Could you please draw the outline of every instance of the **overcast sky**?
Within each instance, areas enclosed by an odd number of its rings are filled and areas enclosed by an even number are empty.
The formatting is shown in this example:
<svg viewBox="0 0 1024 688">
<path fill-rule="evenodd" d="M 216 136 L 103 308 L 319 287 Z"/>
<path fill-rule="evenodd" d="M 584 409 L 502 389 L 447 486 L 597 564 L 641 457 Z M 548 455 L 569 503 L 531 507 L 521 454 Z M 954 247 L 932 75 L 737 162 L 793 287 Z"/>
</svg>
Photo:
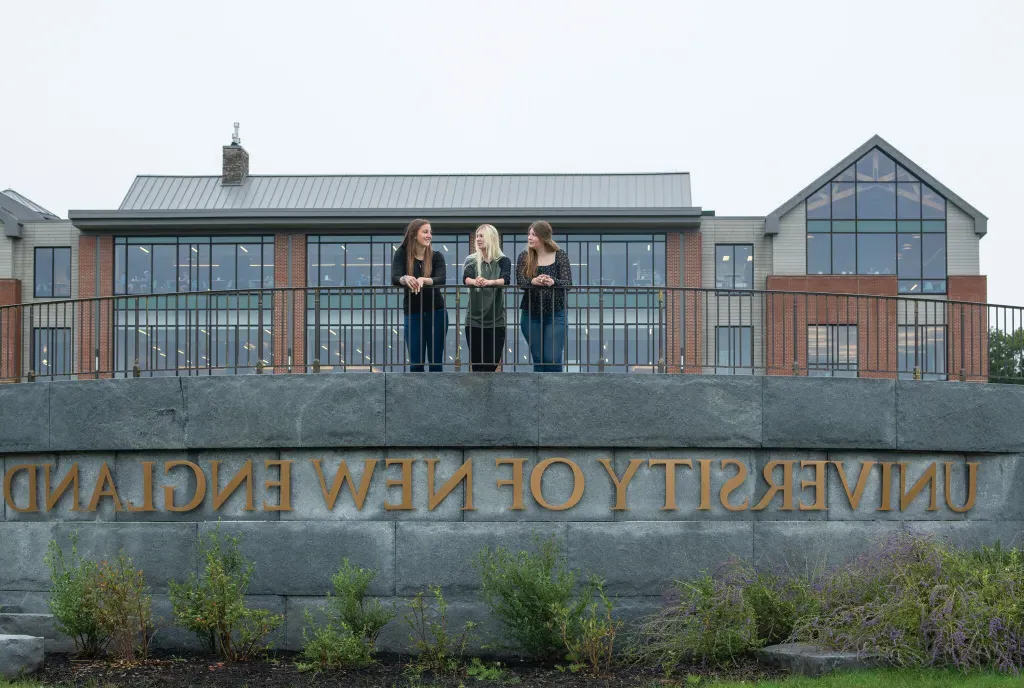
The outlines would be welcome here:
<svg viewBox="0 0 1024 688">
<path fill-rule="evenodd" d="M 3 102 L 0 112 L 0 188 L 12 187 L 65 218 L 69 209 L 115 209 L 137 174 L 219 174 L 221 146 L 228 142 L 237 119 L 253 173 L 381 173 L 689 171 L 695 204 L 723 215 L 766 215 L 874 134 L 879 134 L 989 217 L 989 233 L 981 242 L 981 272 L 989 275 L 989 301 L 1024 305 L 1022 279 L 1024 158 L 1024 3 L 1020 0 L 659 2 L 477 1 L 338 2 L 181 0 L 170 2 L 0 0 Z"/>
</svg>

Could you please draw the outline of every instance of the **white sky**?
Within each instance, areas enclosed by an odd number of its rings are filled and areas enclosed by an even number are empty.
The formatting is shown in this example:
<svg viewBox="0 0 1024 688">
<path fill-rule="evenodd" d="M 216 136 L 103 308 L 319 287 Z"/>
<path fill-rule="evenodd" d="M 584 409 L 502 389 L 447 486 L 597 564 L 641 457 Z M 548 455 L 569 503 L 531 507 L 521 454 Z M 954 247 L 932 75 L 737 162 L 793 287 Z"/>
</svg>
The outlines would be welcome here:
<svg viewBox="0 0 1024 688">
<path fill-rule="evenodd" d="M 1024 0 L 657 2 L 431 0 L 341 2 L 180 0 L 158 2 L 81 0 L 0 0 L 0 188 L 12 187 L 64 217 L 69 209 L 117 208 L 136 174 L 219 174 L 221 151 L 237 119 L 253 173 L 590 172 L 690 171 L 695 204 L 723 215 L 765 215 L 877 132 L 990 218 L 988 235 L 981 242 L 981 273 L 989 275 L 989 301 L 1024 305 L 1021 271 L 1024 161 Z"/>
</svg>

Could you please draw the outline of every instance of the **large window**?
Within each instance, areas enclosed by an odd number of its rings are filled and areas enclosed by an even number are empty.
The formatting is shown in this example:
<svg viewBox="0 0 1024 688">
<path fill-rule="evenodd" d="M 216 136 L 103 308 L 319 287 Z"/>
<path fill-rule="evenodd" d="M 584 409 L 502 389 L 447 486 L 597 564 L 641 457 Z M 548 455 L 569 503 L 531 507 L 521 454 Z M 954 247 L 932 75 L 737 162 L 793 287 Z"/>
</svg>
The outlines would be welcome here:
<svg viewBox="0 0 1024 688">
<path fill-rule="evenodd" d="M 34 298 L 71 298 L 71 249 L 67 247 L 53 248 L 36 248 L 34 254 Z"/>
<path fill-rule="evenodd" d="M 922 380 L 947 380 L 946 330 L 945 326 L 898 326 L 897 333 L 898 361 L 898 377 L 902 379 L 913 379 L 915 369 L 920 371 Z"/>
<path fill-rule="evenodd" d="M 857 377 L 858 328 L 854 325 L 808 325 L 807 332 L 808 375 L 813 376 L 842 377 Z"/>
<path fill-rule="evenodd" d="M 716 326 L 716 374 L 753 374 L 753 328 L 749 326 Z"/>
<path fill-rule="evenodd" d="M 259 236 L 194 237 L 115 237 L 115 252 L 114 293 L 119 295 L 158 294 L 273 288 L 274 284 L 274 237 L 269 235 Z"/>
<path fill-rule="evenodd" d="M 748 290 L 753 288 L 754 265 L 753 245 L 727 245 L 716 245 L 715 282 L 716 289 Z"/>
<path fill-rule="evenodd" d="M 946 200 L 930 187 L 878 149 L 873 149 L 806 199 L 807 235 L 807 275 L 891 275 L 897 277 L 899 294 L 937 294 L 946 292 Z"/>
<path fill-rule="evenodd" d="M 72 346 L 71 328 L 33 328 L 32 333 L 33 358 L 31 364 L 32 368 L 41 380 L 51 380 L 69 376 L 73 369 L 72 358 L 73 353 Z"/>
<path fill-rule="evenodd" d="M 405 359 L 400 292 L 391 290 L 375 294 L 330 293 L 332 287 L 390 286 L 392 256 L 401 244 L 402 235 L 361 236 L 357 235 L 309 235 L 307 242 L 307 285 L 321 287 L 319 316 L 310 294 L 306 312 L 307 365 L 317 358 L 322 368 L 334 370 L 398 370 Z M 600 360 L 605 371 L 637 371 L 656 366 L 661 356 L 661 343 L 666 335 L 658 325 L 659 311 L 656 294 L 607 292 L 603 300 L 596 294 L 571 293 L 567 305 L 567 347 L 564 354 L 567 371 L 597 370 Z M 554 234 L 554 240 L 568 253 L 575 285 L 619 287 L 665 286 L 665 235 L 623 234 Z M 461 285 L 463 263 L 472 251 L 469 231 L 458 234 L 433 234 L 433 247 L 446 257 L 448 285 Z M 511 289 L 506 294 L 508 333 L 503 370 L 514 370 L 516 366 L 530 366 L 529 352 L 517 328 L 519 300 Z M 450 322 L 444 357 L 445 365 L 453 364 L 459 347 L 464 347 L 464 332 L 456 330 L 455 297 L 449 296 Z M 503 234 L 502 249 L 515 267 L 517 255 L 527 247 L 525 231 Z M 463 348 L 458 355 L 465 366 L 469 355 Z"/>
</svg>

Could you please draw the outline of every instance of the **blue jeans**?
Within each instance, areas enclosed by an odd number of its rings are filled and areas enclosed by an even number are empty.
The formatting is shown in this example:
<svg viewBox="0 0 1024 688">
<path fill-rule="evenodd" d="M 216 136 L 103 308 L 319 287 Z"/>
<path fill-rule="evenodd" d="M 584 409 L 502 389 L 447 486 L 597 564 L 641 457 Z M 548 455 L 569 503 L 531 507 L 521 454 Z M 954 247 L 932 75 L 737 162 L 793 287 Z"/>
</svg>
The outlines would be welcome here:
<svg viewBox="0 0 1024 688">
<path fill-rule="evenodd" d="M 562 372 L 562 361 L 565 338 L 565 310 L 552 313 L 546 312 L 539 316 L 530 316 L 527 311 L 522 311 L 520 324 L 522 333 L 529 346 L 534 366 L 534 372 Z"/>
<path fill-rule="evenodd" d="M 431 372 L 441 372 L 446 334 L 449 326 L 449 320 L 447 310 L 442 308 L 437 310 L 405 315 L 405 339 L 409 355 L 411 372 L 424 372 L 424 361 L 431 363 L 429 367 Z"/>
</svg>

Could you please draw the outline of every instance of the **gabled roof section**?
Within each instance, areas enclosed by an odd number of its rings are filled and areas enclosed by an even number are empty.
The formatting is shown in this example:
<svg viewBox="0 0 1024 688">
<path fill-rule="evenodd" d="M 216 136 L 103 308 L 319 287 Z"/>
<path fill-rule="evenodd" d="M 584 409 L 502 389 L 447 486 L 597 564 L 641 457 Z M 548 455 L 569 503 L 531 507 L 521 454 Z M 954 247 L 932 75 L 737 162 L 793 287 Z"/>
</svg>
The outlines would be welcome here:
<svg viewBox="0 0 1024 688">
<path fill-rule="evenodd" d="M 879 136 L 875 135 L 766 217 L 765 234 L 777 234 L 780 230 L 780 222 L 781 218 L 834 177 L 854 163 L 873 148 L 878 148 L 962 210 L 974 218 L 975 233 L 980 237 L 987 233 L 987 217 L 913 162 L 897 149 Z"/>
<path fill-rule="evenodd" d="M 138 176 L 120 206 L 120 211 L 144 211 L 303 210 L 438 211 L 483 209 L 628 209 L 691 208 L 689 173 L 653 173 L 649 174 L 527 174 L 417 175 L 249 176 L 240 185 L 223 185 L 219 176 Z"/>
<path fill-rule="evenodd" d="M 22 222 L 28 222 L 46 220 L 59 220 L 59 217 L 26 197 L 11 189 L 0 191 L 0 206 L 16 217 Z"/>
</svg>

